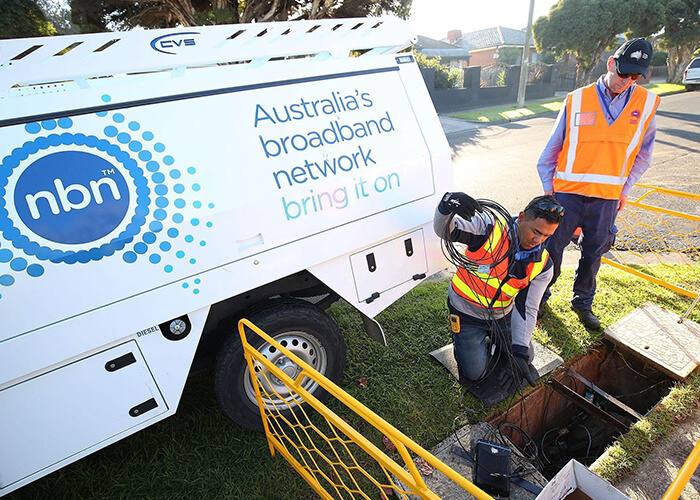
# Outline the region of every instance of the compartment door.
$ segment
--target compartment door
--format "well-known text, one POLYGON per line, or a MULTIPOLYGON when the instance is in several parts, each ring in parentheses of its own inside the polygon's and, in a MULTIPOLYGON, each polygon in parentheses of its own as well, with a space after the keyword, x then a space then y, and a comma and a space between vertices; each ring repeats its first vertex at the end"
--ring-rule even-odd
POLYGON ((0 490, 34 473, 59 462, 167 411, 166 405, 135 342, 131 341, 85 358, 0 391, 0 444, 0 490))
POLYGON ((387 290, 409 281, 425 278, 428 269, 423 230, 420 229, 376 246, 351 255, 350 260, 357 293, 358 302, 371 302, 387 290))

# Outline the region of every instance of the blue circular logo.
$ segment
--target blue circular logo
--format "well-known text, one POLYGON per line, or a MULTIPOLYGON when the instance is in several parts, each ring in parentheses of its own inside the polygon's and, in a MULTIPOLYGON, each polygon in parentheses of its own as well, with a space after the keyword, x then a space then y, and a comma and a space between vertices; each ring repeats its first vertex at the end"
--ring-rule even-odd
POLYGON ((114 231, 122 222, 127 214, 129 203, 129 192, 127 183, 119 169, 102 157, 83 151, 63 151, 46 155, 30 164, 19 177, 14 192, 15 207, 22 222, 34 233, 49 241, 65 244, 83 244, 98 240, 114 231))

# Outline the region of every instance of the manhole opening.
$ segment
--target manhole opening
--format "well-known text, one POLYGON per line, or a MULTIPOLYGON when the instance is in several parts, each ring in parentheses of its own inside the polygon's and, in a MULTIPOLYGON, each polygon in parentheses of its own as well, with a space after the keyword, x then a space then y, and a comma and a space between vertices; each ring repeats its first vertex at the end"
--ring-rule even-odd
MULTIPOLYGON (((539 388, 489 422, 497 427, 502 421, 514 424, 527 432, 537 444, 539 467, 546 478, 550 479, 573 458, 587 466, 593 463, 616 438, 628 430, 638 419, 634 414, 644 416, 669 392, 672 381, 669 377, 627 353, 621 352, 606 341, 592 352, 573 361, 553 376, 555 380, 550 385, 539 388), (577 375, 625 405, 620 406, 583 382, 577 375), (567 388, 594 405, 594 409, 566 390, 567 388)), ((521 435, 510 426, 502 426, 502 434, 522 449, 526 445, 521 435)))

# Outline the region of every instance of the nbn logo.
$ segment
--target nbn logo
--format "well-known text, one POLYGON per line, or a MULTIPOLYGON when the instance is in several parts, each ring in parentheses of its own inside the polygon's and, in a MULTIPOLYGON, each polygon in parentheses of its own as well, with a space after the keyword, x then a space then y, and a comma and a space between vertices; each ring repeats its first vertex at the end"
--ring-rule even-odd
POLYGON ((185 32, 183 33, 174 33, 161 36, 152 40, 150 44, 153 49, 161 53, 175 55, 178 48, 196 45, 195 39, 191 37, 187 38, 181 38, 188 35, 198 35, 198 32, 185 32))
MULTIPOLYGON (((58 200, 51 191, 40 191, 34 194, 28 194, 24 196, 32 218, 36 220, 40 218, 40 213, 37 201, 40 199, 46 199, 52 213, 57 216, 60 212, 58 201, 64 211, 68 212, 74 209, 79 210, 88 206, 93 198, 98 205, 103 204, 103 198, 99 186, 104 185, 108 186, 113 199, 117 200, 121 199, 121 194, 116 182, 112 179, 106 177, 98 181, 93 180, 89 182, 89 189, 81 184, 72 184, 65 187, 61 179, 54 179, 53 183, 58 200), (69 195, 77 192, 80 196, 80 201, 76 203, 70 202, 69 195)), ((114 173, 114 168, 108 171, 114 173)))
POLYGON ((124 219, 129 207, 129 189, 125 178, 117 168, 102 157, 82 151, 63 151, 44 156, 28 166, 18 178, 14 191, 14 203, 18 215, 27 228, 39 236, 50 241, 67 244, 82 244, 99 240, 116 229, 124 219))

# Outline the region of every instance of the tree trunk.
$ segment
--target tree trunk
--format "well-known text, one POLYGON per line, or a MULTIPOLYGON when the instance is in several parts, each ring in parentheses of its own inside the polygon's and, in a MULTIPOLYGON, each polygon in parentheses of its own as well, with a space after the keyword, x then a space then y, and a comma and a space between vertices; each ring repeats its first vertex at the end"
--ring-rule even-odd
POLYGON ((577 69, 576 88, 581 87, 593 82, 600 75, 593 74, 598 64, 602 59, 607 47, 614 41, 611 39, 599 42, 595 50, 590 59, 585 59, 577 55, 576 59, 577 63, 577 69))
POLYGON ((693 56, 693 48, 688 45, 682 45, 668 48, 668 58, 667 60, 668 72, 667 83, 681 83, 683 78, 683 73, 693 56))

